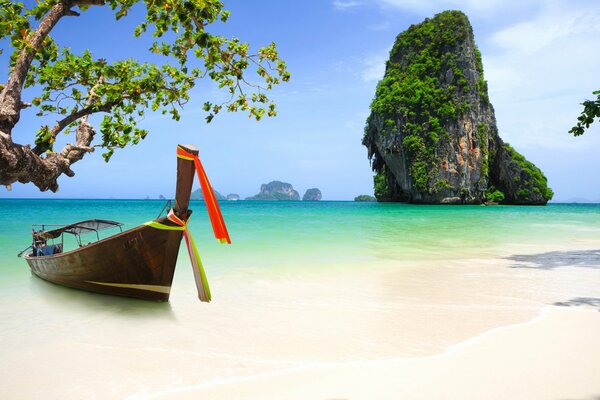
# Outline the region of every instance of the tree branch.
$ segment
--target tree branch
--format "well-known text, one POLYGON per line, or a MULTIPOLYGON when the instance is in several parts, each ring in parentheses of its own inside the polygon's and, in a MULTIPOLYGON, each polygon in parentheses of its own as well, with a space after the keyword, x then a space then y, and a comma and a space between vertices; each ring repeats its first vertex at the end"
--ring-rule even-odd
MULTIPOLYGON (((61 151, 60 155, 68 160, 69 164, 70 165, 82 159, 86 153, 90 153, 94 151, 94 148, 90 146, 93 140, 95 133, 94 129, 88 121, 88 116, 86 115, 81 120, 78 126, 76 134, 76 144, 67 144, 61 151)), ((70 169, 64 173, 71 177, 75 174, 70 169)))
MULTIPOLYGON (((58 134, 65 128, 72 123, 83 117, 99 112, 108 112, 118 103, 114 102, 110 102, 97 106, 88 106, 84 108, 73 113, 59 121, 57 123, 51 130, 52 139, 55 139, 58 134)), ((34 146, 33 152, 39 155, 45 151, 39 146, 34 146)), ((87 124, 87 119, 85 121, 87 124)))
POLYGON ((82 159, 85 154, 94 150, 90 145, 95 134, 93 127, 88 122, 88 117, 84 116, 80 121, 76 134, 76 145, 67 144, 60 153, 49 153, 44 157, 40 157, 31 148, 13 142, 10 135, 0 132, 0 184, 9 187, 15 182, 27 183, 31 182, 42 191, 50 190, 54 192, 58 190, 57 179, 63 174, 71 177, 75 175, 69 166, 82 159))
POLYGON ((37 50, 40 48, 44 40, 56 24, 66 13, 69 7, 65 3, 61 2, 54 5, 42 20, 39 26, 27 39, 28 45, 22 49, 16 62, 12 72, 4 89, 0 95, 0 129, 9 135, 19 119, 21 107, 21 94, 26 77, 37 50))
POLYGON ((44 17, 35 31, 27 37, 27 46, 22 49, 6 84, 0 95, 0 130, 5 133, 10 135, 13 127, 19 122, 21 106, 21 97, 23 86, 35 54, 41 47, 45 39, 56 24, 63 16, 72 15, 71 7, 79 5, 103 5, 105 0, 63 0, 53 6, 50 10, 44 17))
POLYGON ((45 158, 42 158, 35 154, 29 147, 14 143, 9 135, 0 132, 0 172, 0 184, 9 187, 12 183, 17 182, 26 183, 30 182, 34 184, 42 191, 50 190, 54 192, 58 190, 57 178, 62 174, 70 170, 68 159, 56 153, 52 153, 45 158))

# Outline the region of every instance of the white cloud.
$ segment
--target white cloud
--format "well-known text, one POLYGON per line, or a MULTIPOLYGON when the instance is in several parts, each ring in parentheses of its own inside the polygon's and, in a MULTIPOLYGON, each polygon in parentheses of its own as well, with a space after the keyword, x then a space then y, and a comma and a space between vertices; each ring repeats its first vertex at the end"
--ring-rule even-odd
MULTIPOLYGON (((439 0, 435 1, 415 0, 376 0, 382 5, 401 9, 417 13, 426 13, 428 14, 437 10, 455 9, 459 9, 469 13, 483 13, 487 14, 495 12, 500 8, 504 8, 509 6, 510 0, 439 0)), ((512 1, 520 5, 533 2, 531 0, 512 1)))
POLYGON ((344 11, 356 8, 360 6, 361 4, 360 2, 351 0, 334 0, 333 2, 333 6, 334 8, 339 10, 344 11))
POLYGON ((576 8, 564 1, 554 1, 546 4, 526 21, 519 22, 493 33, 484 43, 486 50, 483 54, 484 67, 490 90, 490 98, 495 107, 501 133, 508 141, 525 148, 540 148, 559 149, 575 146, 576 142, 566 133, 573 126, 580 111, 580 102, 591 95, 592 90, 598 89, 598 72, 600 68, 600 55, 595 49, 600 49, 600 2, 588 2, 576 8))
POLYGON ((372 24, 367 26, 367 29, 374 31, 386 31, 390 29, 391 27, 391 23, 388 21, 380 21, 376 24, 372 24))
POLYGON ((390 47, 379 53, 366 57, 361 60, 361 64, 363 68, 360 72, 360 76, 363 81, 368 83, 372 82, 376 82, 383 78, 385 70, 386 62, 389 57, 390 47))
POLYGON ((532 20, 520 23, 499 31, 494 34, 491 39, 493 43, 512 51, 516 50, 525 54, 530 54, 553 45, 561 45, 560 40, 570 41, 574 38, 586 40, 585 36, 592 35, 600 33, 600 9, 597 4, 587 9, 580 9, 574 10, 558 3, 548 3, 551 4, 532 20))

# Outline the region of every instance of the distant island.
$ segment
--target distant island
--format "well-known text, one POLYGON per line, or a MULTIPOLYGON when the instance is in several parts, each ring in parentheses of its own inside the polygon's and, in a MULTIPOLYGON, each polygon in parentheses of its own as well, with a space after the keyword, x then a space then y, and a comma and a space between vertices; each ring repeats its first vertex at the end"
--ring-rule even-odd
POLYGON ((300 200, 299 193, 295 190, 291 184, 279 181, 273 181, 266 184, 262 184, 259 193, 254 196, 248 197, 247 196, 246 200, 300 200))
MULTIPOLYGON (((202 191, 201 188, 198 189, 192 192, 190 200, 204 200, 204 196, 202 191)), ((213 188, 213 191, 217 200, 226 200, 226 197, 224 196, 213 188)))
POLYGON ((374 202, 378 200, 373 196, 369 195, 360 195, 356 197, 355 196, 354 201, 359 202, 374 202))
POLYGON ((376 174, 374 178, 375 195, 378 200, 436 204, 442 203, 461 204, 477 204, 488 201, 506 204, 544 205, 554 196, 542 171, 500 138, 484 75, 481 55, 475 43, 472 27, 466 15, 459 11, 446 11, 411 27, 398 35, 390 54, 383 79, 378 83, 367 121, 363 141, 376 174))
POLYGON ((304 201, 319 201, 322 199, 322 195, 321 191, 317 188, 310 188, 312 189, 307 189, 302 199, 304 201))
POLYGON ((228 194, 226 198, 229 201, 235 201, 240 200, 240 196, 237 194, 235 194, 231 193, 233 194, 228 194))

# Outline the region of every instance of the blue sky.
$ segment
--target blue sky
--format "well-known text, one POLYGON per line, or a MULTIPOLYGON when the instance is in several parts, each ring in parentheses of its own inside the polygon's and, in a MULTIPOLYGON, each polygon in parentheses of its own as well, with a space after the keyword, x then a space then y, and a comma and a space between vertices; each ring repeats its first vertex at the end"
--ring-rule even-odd
MULTIPOLYGON (((237 193, 244 197, 256 194, 261 184, 274 180, 290 182, 302 195, 307 188, 319 187, 325 200, 348 200, 359 194, 372 193, 372 174, 365 149, 360 143, 377 81, 382 77, 385 61, 396 36, 409 26, 446 9, 461 9, 470 18, 482 56, 491 101, 495 108, 500 136, 542 169, 555 193, 555 201, 587 200, 600 201, 600 176, 597 172, 600 146, 600 122, 581 137, 574 138, 567 134, 580 112, 580 103, 600 87, 600 2, 593 0, 490 0, 486 1, 466 0, 329 0, 296 2, 264 1, 224 1, 232 16, 227 24, 214 27, 217 31, 246 40, 254 49, 275 41, 292 74, 292 81, 270 94, 278 105, 279 116, 256 123, 243 115, 223 113, 207 126, 200 106, 206 99, 218 99, 220 94, 208 84, 198 86, 179 123, 157 114, 147 116, 141 124, 152 132, 141 144, 116 152, 109 164, 104 163, 99 150, 74 166, 75 178, 61 177, 59 193, 41 193, 32 185, 15 184, 10 192, 0 188, 0 197, 88 198, 141 198, 173 195, 175 180, 175 144, 194 143, 200 148, 201 158, 214 187, 223 194, 237 193)), ((106 7, 93 7, 79 17, 63 19, 55 29, 54 36, 58 43, 79 52, 88 47, 94 56, 113 60, 131 57, 146 59, 148 43, 132 37, 132 27, 142 15, 134 13, 118 23, 106 7)), ((33 111, 25 111, 12 136, 17 143, 30 143, 40 124, 33 111)), ((0 65, 6 66, 6 55, 2 55, 0 65)))

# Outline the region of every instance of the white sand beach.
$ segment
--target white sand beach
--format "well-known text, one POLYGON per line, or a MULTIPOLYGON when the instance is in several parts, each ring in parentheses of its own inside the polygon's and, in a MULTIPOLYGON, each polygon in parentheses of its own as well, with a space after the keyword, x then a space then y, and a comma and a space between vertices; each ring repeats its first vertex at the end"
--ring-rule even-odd
POLYGON ((316 271, 296 267, 267 273, 251 270, 219 275, 212 282, 214 301, 210 304, 198 303, 186 259, 178 269, 170 303, 160 304, 102 296, 57 287, 33 277, 14 288, 16 301, 4 295, 0 308, 2 322, 0 399, 107 399, 565 399, 590 400, 600 396, 600 274, 597 251, 599 243, 582 243, 577 247, 554 253, 542 247, 530 255, 515 257, 485 256, 432 263, 426 261, 361 266, 335 265, 316 271), (567 265, 575 259, 584 265, 567 265))
POLYGON ((600 392, 600 347, 597 342, 600 329, 600 316, 596 310, 572 310, 559 307, 547 307, 540 316, 529 322, 496 329, 451 347, 440 355, 418 358, 402 358, 393 360, 346 363, 322 363, 244 379, 187 387, 159 393, 151 398, 170 399, 288 399, 292 400, 317 399, 540 399, 597 399, 600 392))

